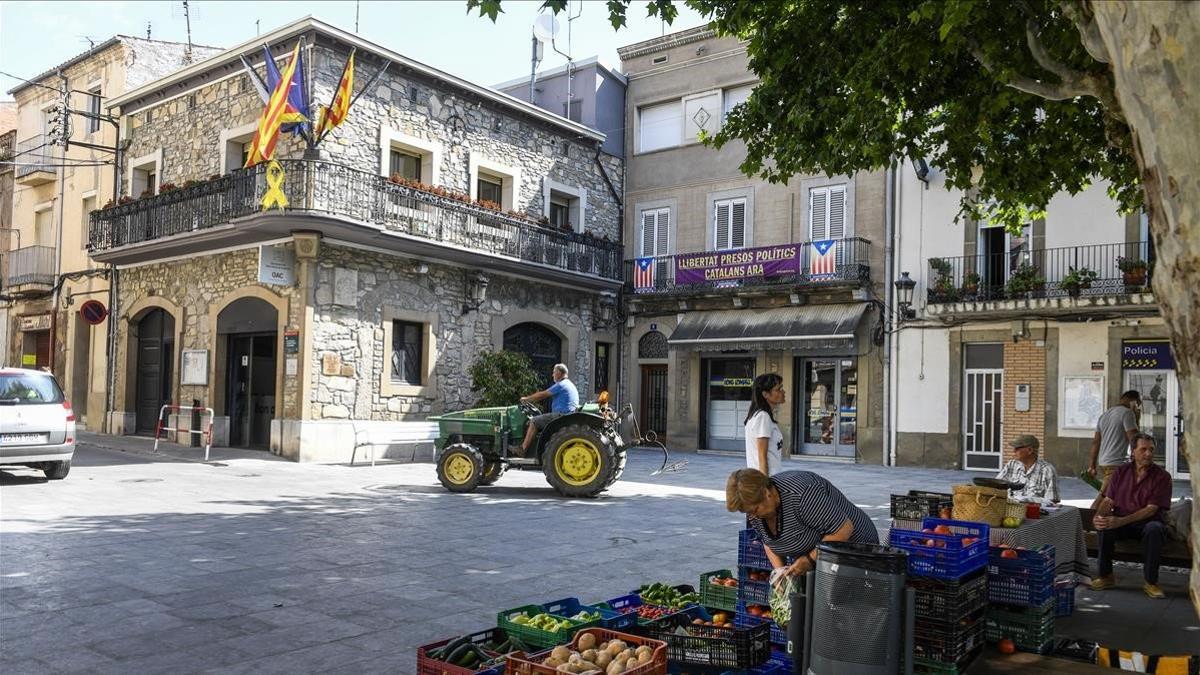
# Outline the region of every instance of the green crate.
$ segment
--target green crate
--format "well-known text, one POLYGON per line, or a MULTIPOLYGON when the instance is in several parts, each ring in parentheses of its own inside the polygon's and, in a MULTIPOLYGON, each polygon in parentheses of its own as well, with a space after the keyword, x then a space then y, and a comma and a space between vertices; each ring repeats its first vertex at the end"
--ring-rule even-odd
POLYGON ((1008 637, 1023 651, 1037 651, 1046 643, 1054 638, 1055 618, 1055 601, 1052 597, 1046 603, 1034 608, 1021 608, 998 605, 989 605, 986 617, 986 637, 988 641, 995 642, 1008 637))
POLYGON ((511 619, 517 615, 524 613, 531 617, 545 612, 540 605, 527 605, 500 612, 497 617, 497 625, 511 636, 515 636, 522 642, 532 647, 549 648, 569 642, 574 634, 584 627, 599 626, 600 620, 585 622, 577 621, 566 617, 552 616, 557 619, 564 619, 570 623, 571 627, 554 633, 515 623, 511 619))
POLYGON ((723 569, 705 573, 700 576, 699 593, 701 606, 734 612, 737 607, 737 597, 738 587, 717 586, 709 582, 714 577, 721 577, 737 579, 730 570, 723 569))

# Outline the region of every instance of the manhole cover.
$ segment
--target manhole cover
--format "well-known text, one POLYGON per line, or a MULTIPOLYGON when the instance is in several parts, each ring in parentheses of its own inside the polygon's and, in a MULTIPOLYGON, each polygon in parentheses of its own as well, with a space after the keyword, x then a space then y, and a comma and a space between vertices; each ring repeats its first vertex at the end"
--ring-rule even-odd
POLYGON ((140 478, 136 479, 125 479, 118 481, 124 483, 145 483, 162 482, 164 479, 150 478, 140 478))

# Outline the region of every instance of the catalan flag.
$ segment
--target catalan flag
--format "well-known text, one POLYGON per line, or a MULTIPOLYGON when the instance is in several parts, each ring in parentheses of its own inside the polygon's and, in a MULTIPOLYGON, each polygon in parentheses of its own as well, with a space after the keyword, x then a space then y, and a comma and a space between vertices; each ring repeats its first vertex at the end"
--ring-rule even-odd
POLYGON ((653 290, 655 286, 655 259, 652 257, 635 258, 633 277, 633 285, 635 292, 642 292, 653 290))
POLYGON ((836 256, 837 250, 836 246, 837 240, 833 239, 812 241, 811 246, 810 277, 822 276, 833 276, 836 272, 836 256))
POLYGON ((323 106, 319 109, 316 136, 319 138, 343 122, 348 113, 352 100, 355 53, 352 49, 345 66, 330 107, 323 106))
POLYGON ((258 125, 245 166, 249 167, 272 158, 288 103, 288 97, 294 83, 299 57, 300 44, 298 42, 281 76, 280 80, 272 91, 270 97, 258 121, 258 125))
MULTIPOLYGON (((302 52, 296 52, 297 61, 296 72, 289 85, 285 109, 281 117, 282 131, 300 134, 305 123, 309 121, 309 105, 305 82, 305 72, 302 52)), ((270 52, 269 45, 263 45, 267 78, 266 83, 268 91, 274 91, 283 79, 270 52)))

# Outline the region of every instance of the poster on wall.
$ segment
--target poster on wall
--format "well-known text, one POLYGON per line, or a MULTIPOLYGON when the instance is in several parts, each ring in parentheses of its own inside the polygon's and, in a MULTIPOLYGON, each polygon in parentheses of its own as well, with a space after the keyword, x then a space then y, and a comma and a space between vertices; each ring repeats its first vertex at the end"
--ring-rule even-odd
POLYGON ((1104 409, 1104 376, 1069 376, 1063 378, 1063 429, 1095 429, 1100 416, 1104 409))
POLYGON ((184 349, 182 355, 180 376, 182 385, 198 385, 202 386, 208 384, 208 350, 201 350, 184 349))

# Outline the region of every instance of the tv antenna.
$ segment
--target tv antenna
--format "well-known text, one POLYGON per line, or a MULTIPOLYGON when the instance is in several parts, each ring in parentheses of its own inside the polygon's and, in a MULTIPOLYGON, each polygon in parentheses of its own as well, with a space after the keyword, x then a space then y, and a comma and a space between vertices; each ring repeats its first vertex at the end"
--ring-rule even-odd
POLYGON ((529 102, 534 105, 536 76, 537 69, 543 58, 544 42, 552 42, 559 32, 559 23, 553 14, 542 13, 535 19, 532 29, 531 47, 532 51, 531 58, 531 74, 529 96, 529 102))
POLYGON ((192 63, 192 41, 190 25, 190 16, 188 0, 183 0, 182 4, 186 27, 187 41, 187 46, 185 54, 185 58, 188 63, 192 63))

